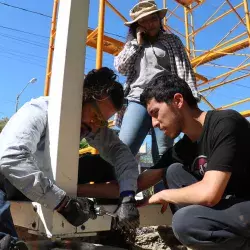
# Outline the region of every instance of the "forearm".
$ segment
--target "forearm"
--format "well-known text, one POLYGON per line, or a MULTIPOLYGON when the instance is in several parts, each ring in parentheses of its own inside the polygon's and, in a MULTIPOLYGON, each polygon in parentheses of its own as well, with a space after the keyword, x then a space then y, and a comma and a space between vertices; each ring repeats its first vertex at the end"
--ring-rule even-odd
POLYGON ((119 197, 119 187, 117 183, 115 182, 112 182, 108 183, 104 183, 84 184, 79 184, 78 187, 77 192, 77 196, 82 197, 102 198, 114 199, 119 197))
POLYGON ((164 173, 164 169, 150 169, 143 172, 143 173, 139 175, 138 180, 138 192, 145 190, 156 184, 162 180, 164 173))
POLYGON ((207 197, 207 192, 206 192, 208 187, 204 184, 201 181, 186 187, 177 189, 168 189, 161 191, 162 200, 164 200, 167 202, 175 204, 193 204, 209 206, 211 205, 211 203, 208 196, 207 197))
MULTIPOLYGON (((79 184, 77 193, 79 197, 84 197, 103 198, 111 198, 109 199, 118 198, 119 196, 119 186, 117 182, 112 182, 108 183, 104 183, 86 184, 79 184)), ((140 192, 147 189, 152 186, 158 183, 162 178, 164 171, 164 169, 157 169, 155 170, 151 169, 153 170, 148 170, 143 172, 138 178, 137 182, 138 188, 137 192, 140 192)))

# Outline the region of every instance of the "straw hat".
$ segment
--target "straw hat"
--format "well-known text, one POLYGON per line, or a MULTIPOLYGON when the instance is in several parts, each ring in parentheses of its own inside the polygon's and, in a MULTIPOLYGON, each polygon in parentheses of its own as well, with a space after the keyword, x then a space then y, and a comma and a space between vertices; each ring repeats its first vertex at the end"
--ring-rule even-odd
POLYGON ((141 1, 137 4, 130 10, 129 14, 132 20, 132 21, 123 23, 127 26, 131 26, 130 25, 136 22, 140 19, 144 17, 155 13, 159 13, 159 16, 162 20, 164 18, 167 12, 167 8, 159 9, 158 9, 156 4, 154 0, 143 0, 145 1, 141 1))

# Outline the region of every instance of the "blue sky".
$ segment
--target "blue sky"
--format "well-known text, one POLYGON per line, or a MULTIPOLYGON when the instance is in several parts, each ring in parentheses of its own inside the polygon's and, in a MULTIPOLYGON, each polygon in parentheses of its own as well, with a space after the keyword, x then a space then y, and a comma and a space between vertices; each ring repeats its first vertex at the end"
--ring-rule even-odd
MULTIPOLYGON (((15 110, 15 100, 17 95, 23 88, 30 79, 34 77, 38 79, 36 83, 29 86, 20 97, 20 105, 33 98, 43 95, 44 84, 46 68, 46 60, 49 40, 50 26, 53 4, 53 0, 45 0, 41 1, 27 0, 23 1, 17 0, 0 1, 0 85, 1 89, 0 96, 0 118, 11 116, 15 110), (32 11, 37 12, 37 14, 4 5, 4 3, 32 11)), ((224 87, 219 88, 208 95, 208 99, 217 107, 245 98, 250 97, 250 90, 249 77, 244 80, 239 81, 235 84, 230 84, 224 87)), ((205 32, 201 32, 197 37, 197 45, 202 49, 209 49, 214 45, 227 33, 225 27, 229 30, 238 22, 236 15, 224 19, 212 26, 205 32), (221 30, 225 30, 224 34, 221 30)), ((120 18, 118 17, 107 7, 106 12, 106 18, 105 31, 109 33, 114 33, 111 36, 124 41, 127 31, 120 18)), ((223 1, 216 1, 208 0, 195 14, 195 26, 199 27, 223 1)), ((125 17, 129 18, 128 14, 129 10, 137 1, 135 0, 111 0, 110 2, 120 10, 125 17)), ((91 0, 89 23, 89 27, 95 28, 97 26, 98 0, 91 0)), ((219 68, 203 66, 198 68, 198 72, 207 76, 212 77, 225 72, 224 68, 219 68)), ((215 62, 222 65, 227 65, 234 67, 242 62, 244 58, 228 56, 215 62)), ((95 50, 87 47, 86 65, 85 72, 95 67, 95 50)), ((183 33, 184 31, 184 26, 178 19, 171 17, 168 24, 183 33)), ((113 67, 113 57, 109 55, 105 54, 103 64, 109 67, 113 67)), ((235 107, 239 111, 245 110, 250 108, 249 102, 235 107)), ((172 0, 168 0, 169 9, 173 9, 177 4, 172 0)), ((244 28, 238 28, 231 36, 241 33, 244 28)), ((183 9, 179 8, 176 13, 183 15, 183 9)), ((158 5, 162 7, 162 0, 157 0, 158 5)), ((220 13, 227 10, 229 7, 223 7, 220 13)), ((249 53, 249 48, 239 53, 249 53)), ((207 105, 201 104, 201 107, 207 109, 207 105)), ((124 83, 124 78, 120 76, 120 81, 124 83)), ((238 0, 233 2, 241 3, 238 0)))

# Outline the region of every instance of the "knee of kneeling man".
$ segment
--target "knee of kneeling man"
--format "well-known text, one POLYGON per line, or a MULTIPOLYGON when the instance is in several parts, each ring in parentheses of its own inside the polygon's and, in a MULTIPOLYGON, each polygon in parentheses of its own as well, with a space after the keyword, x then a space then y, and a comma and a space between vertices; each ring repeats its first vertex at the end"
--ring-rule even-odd
POLYGON ((178 176, 179 171, 180 173, 181 168, 183 168, 183 164, 179 163, 174 163, 170 165, 166 170, 166 179, 167 183, 170 182, 171 182, 171 180, 175 179, 175 176, 178 176))
POLYGON ((192 216, 192 212, 190 215, 190 210, 192 210, 197 205, 191 205, 180 209, 173 215, 172 226, 173 231, 176 237, 180 242, 186 246, 191 246, 194 244, 193 232, 195 230, 194 225, 194 217, 192 216))

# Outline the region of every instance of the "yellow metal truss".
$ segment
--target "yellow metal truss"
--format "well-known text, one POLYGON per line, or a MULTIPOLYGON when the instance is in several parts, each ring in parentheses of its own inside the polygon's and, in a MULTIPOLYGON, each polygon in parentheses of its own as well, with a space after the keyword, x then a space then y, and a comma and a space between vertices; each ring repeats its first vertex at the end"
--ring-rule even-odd
MULTIPOLYGON (((225 0, 220 0, 216 1, 219 5, 209 16, 205 22, 201 23, 196 18, 196 14, 207 4, 215 4, 214 0, 162 0, 163 7, 168 7, 168 12, 167 16, 164 20, 164 27, 170 32, 175 33, 180 37, 185 38, 187 52, 189 56, 196 75, 198 89, 203 95, 202 101, 212 109, 224 109, 238 105, 250 101, 249 96, 238 101, 223 105, 220 107, 215 107, 209 100, 209 93, 232 83, 238 82, 250 76, 250 64, 248 61, 250 57, 250 53, 241 53, 245 48, 249 47, 250 39, 250 17, 249 13, 248 0, 239 0, 235 1, 225 0), (202 32, 206 34, 207 30, 229 16, 234 16, 237 20, 233 27, 224 27, 220 33, 215 34, 218 38, 218 43, 211 45, 209 49, 200 49, 197 45, 197 38, 202 32), (220 65, 216 63, 218 59, 230 57, 234 56, 243 60, 236 66, 220 65), (223 68, 222 73, 215 76, 209 77, 202 74, 202 67, 206 67, 223 68), (183 32, 174 28, 169 25, 169 21, 174 18, 183 24, 183 32), (240 28, 241 32, 238 32, 232 37, 235 31, 240 28), (169 7, 171 2, 172 9, 169 7), (198 23, 200 25, 193 25, 198 23), (175 5, 173 8, 173 2, 175 5)), ((124 46, 124 42, 105 35, 104 34, 104 20, 106 7, 109 7, 117 15, 121 18, 121 23, 127 20, 121 12, 108 0, 99 0, 99 11, 98 26, 95 30, 88 29, 87 45, 97 49, 96 54, 96 68, 102 67, 103 52, 116 56, 124 46)), ((51 30, 50 44, 49 48, 45 89, 45 95, 48 95, 51 70, 51 63, 53 55, 54 40, 56 31, 56 19, 59 0, 54 0, 54 6, 51 30)), ((245 111, 244 116, 248 116, 250 111, 245 111)))

